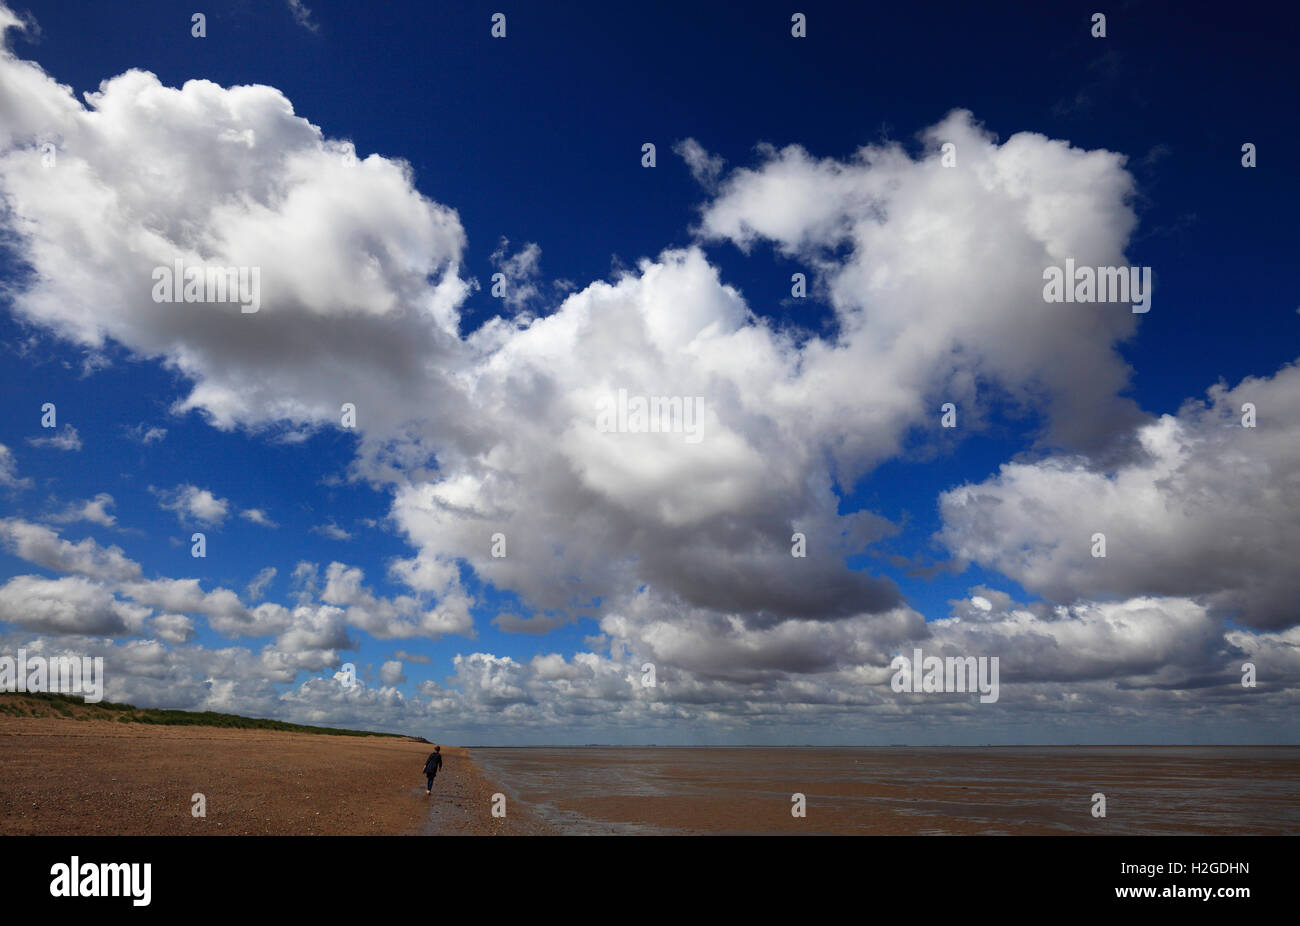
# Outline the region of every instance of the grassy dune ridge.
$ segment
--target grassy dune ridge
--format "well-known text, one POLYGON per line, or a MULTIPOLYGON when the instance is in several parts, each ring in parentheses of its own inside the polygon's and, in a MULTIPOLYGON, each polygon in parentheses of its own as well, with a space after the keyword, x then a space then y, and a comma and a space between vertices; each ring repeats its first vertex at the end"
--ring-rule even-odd
POLYGON ((424 738, 398 734, 315 726, 208 711, 198 712, 169 709, 139 708, 129 704, 105 701, 90 703, 72 694, 0 692, 0 715, 19 717, 62 717, 85 721, 96 720, 174 726, 196 726, 264 730, 344 736, 379 737, 395 737, 427 742, 424 738))

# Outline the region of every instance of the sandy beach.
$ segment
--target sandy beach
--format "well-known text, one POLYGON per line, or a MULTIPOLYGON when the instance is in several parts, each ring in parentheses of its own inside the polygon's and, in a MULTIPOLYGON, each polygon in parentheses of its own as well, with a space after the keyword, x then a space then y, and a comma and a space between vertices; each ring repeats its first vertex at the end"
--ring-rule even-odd
POLYGON ((421 768, 433 746, 410 737, 343 736, 285 731, 161 725, 43 716, 0 716, 0 835, 242 835, 829 834, 855 835, 1282 834, 1300 832, 1300 797, 1296 790, 1300 748, 1094 747, 970 749, 696 749, 604 748, 467 749, 443 744, 444 768, 427 795, 421 768), (1093 793, 1106 793, 1110 814, 1099 820, 1088 812, 1093 793), (806 794, 807 816, 791 815, 793 793, 806 794), (507 800, 505 818, 490 813, 496 793, 507 800), (205 795, 206 817, 192 815, 194 794, 205 795))
POLYGON ((506 819, 491 817, 491 796, 499 790, 481 774, 462 748, 443 746, 444 764, 431 795, 426 795, 422 766, 432 746, 409 738, 337 736, 270 731, 135 724, 47 717, 0 717, 0 835, 509 835, 541 831, 521 809, 508 805, 506 819), (192 816, 194 794, 206 796, 206 818, 192 816))

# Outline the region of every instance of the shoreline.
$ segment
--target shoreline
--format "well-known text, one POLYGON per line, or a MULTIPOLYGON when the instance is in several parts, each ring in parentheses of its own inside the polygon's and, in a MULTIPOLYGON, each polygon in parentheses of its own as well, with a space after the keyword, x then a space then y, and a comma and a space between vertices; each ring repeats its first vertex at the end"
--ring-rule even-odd
POLYGON ((419 835, 450 836, 547 835, 555 832, 485 773, 473 757, 471 748, 443 746, 444 764, 434 783, 432 795, 426 796, 426 800, 432 800, 427 821, 419 831, 419 835), (506 817, 492 817, 493 796, 499 794, 505 797, 506 817))

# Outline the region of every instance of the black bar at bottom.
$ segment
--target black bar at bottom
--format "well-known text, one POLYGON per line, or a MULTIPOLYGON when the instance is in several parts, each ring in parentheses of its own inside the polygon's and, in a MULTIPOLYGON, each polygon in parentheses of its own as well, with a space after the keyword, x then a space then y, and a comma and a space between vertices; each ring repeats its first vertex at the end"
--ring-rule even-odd
POLYGON ((594 837, 482 838, 394 837, 5 837, 2 893, 8 910, 35 909, 78 914, 102 912, 132 917, 194 912, 210 914, 339 916, 346 911, 386 919, 452 911, 595 917, 630 915, 658 918, 714 908, 730 915, 803 907, 810 918, 846 902, 864 915, 896 913, 924 918, 981 911, 1047 914, 1083 910, 1184 913, 1194 907, 1208 914, 1229 916, 1260 900, 1275 904, 1295 897, 1295 880, 1283 880, 1295 842, 1288 837, 594 837), (116 878, 120 896, 54 896, 52 889, 71 894, 70 877, 58 878, 74 857, 82 878, 77 888, 112 890, 116 878), (102 863, 149 863, 148 904, 142 883, 128 882, 124 868, 102 869, 102 863))

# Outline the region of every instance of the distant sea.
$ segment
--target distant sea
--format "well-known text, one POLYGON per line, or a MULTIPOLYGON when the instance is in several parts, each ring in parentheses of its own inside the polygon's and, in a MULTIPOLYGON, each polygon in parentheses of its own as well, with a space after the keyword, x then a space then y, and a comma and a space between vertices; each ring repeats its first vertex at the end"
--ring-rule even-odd
POLYGON ((997 747, 975 748, 877 747, 848 748, 796 747, 588 747, 472 748, 472 759, 508 796, 562 832, 576 834, 824 834, 828 835, 1057 834, 1300 834, 1300 747, 997 747), (1093 815, 1102 804, 1094 795, 1104 795, 1105 817, 1093 815), (794 816, 800 800, 806 815, 794 816))

